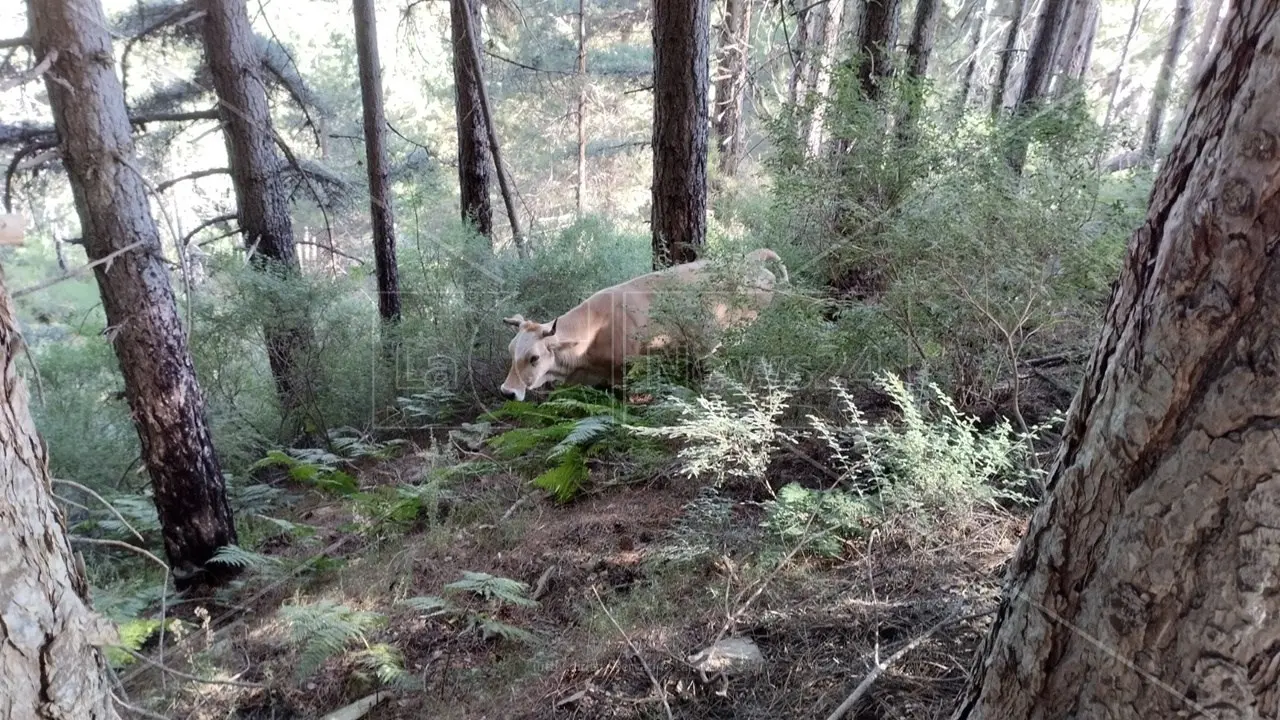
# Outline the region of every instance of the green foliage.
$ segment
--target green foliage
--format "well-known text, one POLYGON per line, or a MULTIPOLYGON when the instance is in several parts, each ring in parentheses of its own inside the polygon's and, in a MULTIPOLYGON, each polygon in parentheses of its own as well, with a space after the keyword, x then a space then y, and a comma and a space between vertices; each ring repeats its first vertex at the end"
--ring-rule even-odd
POLYGON ((270 467, 281 467, 286 469, 290 478, 294 481, 312 486, 329 493, 348 496, 358 492, 358 484, 355 478, 348 473, 335 467, 341 459, 323 451, 294 449, 289 451, 270 450, 265 457, 249 467, 249 471, 270 467))
POLYGON ((485 421, 506 420, 516 422, 518 426, 489 438, 487 444, 500 459, 514 461, 532 476, 534 485, 550 492, 559 502, 566 502, 577 496, 589 478, 588 458, 614 452, 635 451, 635 444, 626 431, 643 421, 640 415, 610 393, 586 387, 571 386, 554 390, 545 402, 538 404, 511 400, 480 418, 485 421))
POLYGON ((483 573, 464 571, 462 579, 445 585, 445 590, 461 593, 469 593, 483 600, 500 605, 504 603, 529 607, 537 606, 536 602, 527 597, 528 585, 506 578, 498 577, 483 573))
POLYGON ((280 615, 289 625, 293 642, 302 648, 296 677, 300 681, 309 676, 327 660, 346 651, 351 644, 358 642, 369 649, 368 634, 386 624, 386 616, 376 613, 353 610, 344 605, 325 600, 309 604, 286 604, 280 608, 280 615))
POLYGON ((767 503, 767 515, 764 525, 776 538, 788 546, 802 545, 816 554, 829 557, 838 557, 844 553, 846 540, 863 536, 878 521, 879 509, 858 493, 840 490, 820 491, 809 489, 794 483, 788 483, 778 491, 776 499, 767 503))
POLYGON ((484 573, 464 571, 462 579, 445 585, 446 593, 459 598, 464 604, 459 605, 445 598, 434 596, 418 596, 403 600, 400 604, 427 618, 442 617, 462 620, 462 633, 478 632, 485 641, 495 639, 526 644, 535 642, 537 638, 533 633, 500 620, 496 617, 506 605, 531 608, 539 604, 528 596, 529 588, 525 583, 484 573))

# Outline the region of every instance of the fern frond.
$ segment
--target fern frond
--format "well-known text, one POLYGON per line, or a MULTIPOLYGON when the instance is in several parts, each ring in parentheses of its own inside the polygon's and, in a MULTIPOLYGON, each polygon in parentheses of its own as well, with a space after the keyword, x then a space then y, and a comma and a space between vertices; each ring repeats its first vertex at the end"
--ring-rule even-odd
POLYGON ((490 600, 528 607, 537 606, 537 602, 528 597, 528 585, 519 581, 478 572, 464 571, 462 579, 446 585, 445 590, 459 592, 467 592, 486 600, 490 600))
POLYGON ((572 447, 560 455, 556 465, 534 478, 532 482, 537 487, 551 492, 557 501, 562 503, 567 502, 576 496, 589 478, 589 472, 585 459, 580 449, 572 447))
POLYGON ((218 548, 210 562, 218 563, 241 569, 260 569, 272 568, 280 565, 280 559, 261 554, 233 545, 229 545, 218 548))
POLYGON ((325 600, 305 605, 285 605, 278 611, 290 626, 293 640, 302 647, 298 670, 298 679, 306 678, 328 659, 343 652, 351 641, 364 638, 366 633, 386 623, 386 616, 376 613, 352 610, 344 605, 325 600))

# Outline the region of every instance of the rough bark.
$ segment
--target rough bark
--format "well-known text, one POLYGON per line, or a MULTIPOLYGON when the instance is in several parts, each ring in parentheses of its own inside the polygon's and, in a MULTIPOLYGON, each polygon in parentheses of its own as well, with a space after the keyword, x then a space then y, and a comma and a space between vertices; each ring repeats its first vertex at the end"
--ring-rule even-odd
POLYGON ((472 59, 477 53, 471 48, 469 27, 478 27, 480 22, 478 6, 466 0, 450 0, 451 25, 458 145, 458 168, 462 219, 474 226, 476 232, 492 240, 492 212, 491 195, 493 160, 487 125, 480 96, 481 84, 479 69, 472 59))
POLYGON ((653 170, 651 221, 652 229, 653 264, 655 269, 696 260, 704 244, 706 235, 709 41, 709 0, 653 0, 654 77, 653 170))
POLYGON ((115 71, 108 28, 97 0, 30 1, 28 5, 30 32, 38 56, 57 48, 58 56, 45 82, 61 143, 63 162, 71 183, 86 253, 91 261, 113 256, 113 260, 93 268, 109 327, 107 332, 118 358, 132 415, 141 441, 142 457, 150 476, 167 555, 176 584, 182 590, 194 584, 216 583, 234 573, 233 568, 208 562, 220 547, 237 543, 221 470, 208 430, 203 397, 196 378, 143 179, 133 161, 134 149, 121 86, 115 71))
MULTIPOLYGON (((289 278, 300 273, 293 232, 289 201, 284 181, 285 164, 277 149, 263 78, 261 55, 256 46, 245 0, 200 0, 203 13, 203 35, 205 52, 219 104, 233 187, 236 195, 238 222, 245 246, 255 267, 263 271, 289 278)), ((278 302, 268 310, 263 333, 281 407, 287 415, 307 405, 312 397, 312 374, 307 366, 312 353, 313 337, 309 316, 278 302)))
POLYGON ((1195 82, 1203 74, 1214 40, 1218 34, 1223 0, 1210 0, 1206 12, 1202 27, 1193 51, 1192 60, 1191 81, 1195 82))
POLYGON ((998 117, 1004 109, 1005 97, 1015 60, 1014 56, 1017 51, 1017 42, 1028 0, 1013 0, 1013 10, 999 59, 996 76, 992 91, 991 104, 991 113, 993 117, 998 117))
POLYGON ((988 0, 980 0, 976 10, 976 17, 972 22, 970 30, 968 46, 968 55, 964 65, 960 89, 956 97, 956 106, 960 111, 968 107, 973 85, 973 81, 977 71, 988 10, 988 0))
POLYGON ((719 36, 719 65, 717 74, 715 110, 713 114, 713 126, 719 150, 719 172, 725 176, 734 176, 745 153, 745 129, 743 123, 743 105, 747 84, 749 36, 751 17, 751 0, 725 0, 724 17, 719 36))
POLYGON ((1069 415, 1047 494, 1009 568, 1005 594, 955 718, 1067 718, 1276 717, 1280 709, 1280 626, 1274 621, 1280 610, 1280 377, 1276 348, 1280 337, 1280 126, 1274 109, 1280 97, 1280 3, 1253 0, 1231 13, 1212 71, 1195 88, 1173 150, 1157 177, 1146 221, 1135 233, 1084 382, 1069 415))
POLYGON ((353 7, 362 100, 366 156, 366 165, 369 188, 375 267, 378 288, 380 317, 387 322, 398 322, 401 316, 401 302, 399 293, 393 217, 386 146, 386 123, 383 102, 382 79, 377 41, 376 16, 373 0, 354 0, 353 7))
POLYGON ((821 150, 824 132, 827 97, 830 87, 832 63, 837 51, 837 42, 842 19, 843 4, 834 0, 830 0, 824 4, 809 11, 813 18, 815 35, 820 41, 818 53, 811 57, 809 71, 810 75, 806 83, 806 103, 813 102, 806 133, 806 150, 809 157, 817 157, 821 150))
POLYGON ((893 74, 891 54, 897 39, 900 8, 900 0, 866 0, 863 8, 864 12, 859 25, 858 42, 859 63, 857 75, 860 88, 867 99, 874 101, 881 97, 881 81, 893 74))
POLYGON ((585 117, 587 98, 587 47, 586 24, 586 0, 579 0, 577 27, 578 53, 577 60, 577 73, 578 89, 576 114, 577 138, 577 169, 575 187, 575 205, 577 214, 581 216, 584 211, 586 184, 586 169, 587 147, 585 117))
POLYGON ((1154 162, 1165 122, 1165 117, 1179 57, 1187 35, 1192 13, 1191 0, 1177 0, 1168 42, 1153 92, 1145 130, 1142 153, 1148 162, 1154 162))
POLYGON ((63 519, 52 499, 45 446, 37 433, 28 408, 28 393, 17 369, 22 343, 8 294, 0 274, 0 579, 0 673, 0 717, 51 720, 70 718, 93 720, 118 718, 109 696, 105 662, 96 647, 116 640, 109 625, 90 610, 88 586, 67 538, 63 519))
POLYGON ((1055 94, 1062 95, 1082 80, 1089 67, 1099 16, 1099 0, 1072 0, 1067 7, 1065 20, 1054 65, 1055 94))

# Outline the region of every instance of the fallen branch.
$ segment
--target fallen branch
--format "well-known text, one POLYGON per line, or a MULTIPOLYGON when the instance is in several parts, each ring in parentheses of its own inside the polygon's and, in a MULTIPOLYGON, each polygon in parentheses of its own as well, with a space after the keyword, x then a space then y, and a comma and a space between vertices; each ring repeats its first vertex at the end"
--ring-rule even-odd
POLYGON ((114 251, 102 258, 75 269, 55 278, 27 288, 20 289, 11 293, 11 297, 16 298, 42 290, 80 275, 100 265, 111 263, 119 256, 146 244, 146 240, 139 240, 123 248, 114 251))
POLYGON ((825 720, 840 720, 866 693, 883 672, 930 637, 940 629, 955 620, 958 616, 958 607, 940 621, 929 628, 922 634, 916 637, 895 653, 875 666, 844 701, 825 720))
POLYGON ((656 678, 640 651, 621 627, 600 597, 594 585, 591 590, 597 601, 609 620, 622 636, 641 664, 646 673, 663 705, 668 720, 673 720, 673 714, 667 699, 667 694, 656 678))

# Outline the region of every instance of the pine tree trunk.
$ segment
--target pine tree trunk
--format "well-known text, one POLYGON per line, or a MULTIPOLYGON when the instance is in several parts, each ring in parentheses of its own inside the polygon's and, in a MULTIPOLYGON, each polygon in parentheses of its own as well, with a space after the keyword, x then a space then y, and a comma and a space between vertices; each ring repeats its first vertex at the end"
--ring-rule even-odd
POLYGON ((859 30, 858 47, 859 53, 858 80, 864 96, 871 101, 879 100, 881 95, 881 81, 893 74, 891 54, 897 40, 900 0, 866 0, 859 30))
MULTIPOLYGON (((0 498, 0 607, 0 717, 39 720, 114 720, 117 716, 108 691, 107 669, 97 646, 116 641, 112 627, 90 610, 87 583, 69 543, 62 516, 53 502, 44 442, 38 435, 28 408, 28 393, 17 369, 23 344, 4 282, 0 274, 0 498)), ((53 0, 34 0, 52 6, 53 0)), ((95 17, 104 19, 99 9, 95 17)))
POLYGON ((720 33, 720 60, 717 75, 715 111, 713 117, 713 125, 719 149, 719 171, 723 176, 734 177, 745 152, 745 129, 743 123, 743 106, 747 83, 751 0, 725 0, 725 14, 720 33))
POLYGON ((784 24, 788 13, 795 18, 796 26, 794 37, 790 44, 792 69, 789 77, 787 101, 790 106, 797 107, 803 102, 805 80, 810 74, 812 27, 816 13, 807 0, 791 0, 791 2, 779 5, 784 24))
POLYGON ((973 82, 979 63, 984 31, 988 9, 988 0, 981 0, 977 10, 977 15, 970 30, 968 49, 968 57, 965 63, 960 89, 956 97, 956 106, 958 111, 962 111, 968 107, 973 86, 973 82))
MULTIPOLYGON (((219 104, 232 181, 237 200, 239 228, 255 268, 283 277, 294 277, 301 272, 296 254, 289 201, 283 178, 284 162, 277 148, 261 70, 261 62, 244 0, 201 0, 205 52, 219 104)), ((279 301, 265 312, 264 338, 281 405, 286 415, 309 405, 314 397, 312 367, 313 332, 306 312, 279 301)))
POLYGON ((932 53, 940 9, 939 0, 917 0, 911 35, 907 49, 907 63, 904 69, 913 84, 905 90, 902 109, 897 119, 895 132, 899 146, 905 148, 914 144, 916 137, 916 123, 925 98, 922 83, 927 77, 929 59, 932 53))
POLYGON ((1152 99, 1147 121, 1142 151, 1144 159, 1149 163, 1154 163, 1160 138, 1163 130, 1168 103, 1171 93, 1178 60, 1189 28, 1192 11, 1191 0, 1177 0, 1169 39, 1152 95, 1152 99))
POLYGON ((399 293, 393 217, 386 146, 386 123, 383 102, 382 77, 379 58, 374 0, 353 0, 357 51, 360 75, 366 155, 366 165, 369 188, 375 266, 379 298, 379 312, 384 322, 395 323, 401 318, 401 302, 399 293))
POLYGON ((578 89, 576 114, 577 136, 577 168, 575 188, 575 203, 577 215, 581 216, 584 211, 586 186, 586 171, 587 145, 585 123, 585 114, 587 99, 586 0, 579 0, 577 27, 578 52, 577 61, 577 73, 578 89))
POLYGON ((474 226, 476 232, 492 240, 492 208, 490 192, 492 183, 493 160, 487 125, 480 95, 481 78, 472 58, 478 52, 471 47, 469 27, 479 27, 480 22, 478 6, 468 0, 449 0, 450 5, 458 142, 458 164, 462 219, 474 226))
POLYGON ((1083 385, 1071 408, 1045 498, 1009 568, 1005 594, 955 719, 1068 718, 1278 717, 1277 651, 1280 596, 1280 449, 1276 433, 1280 394, 1276 338, 1280 337, 1280 259, 1273 250, 1280 231, 1280 159, 1275 114, 1280 88, 1280 3, 1245 0, 1231 17, 1212 71, 1194 90, 1174 148, 1157 177, 1146 222, 1134 235, 1083 385))
POLYGON ((90 260, 113 259, 94 268, 109 328, 107 333, 116 351, 153 491, 169 563, 178 588, 217 583, 234 574, 233 568, 208 562, 219 548, 237 542, 221 469, 213 448, 202 395, 196 377, 142 176, 133 161, 134 150, 123 92, 114 67, 110 36, 98 0, 29 0, 30 33, 37 56, 58 53, 45 82, 61 143, 63 162, 71 182, 85 249, 90 260))
POLYGON ((827 98, 830 89, 831 69, 837 50, 837 42, 841 25, 843 4, 834 0, 829 0, 825 4, 809 11, 813 19, 815 34, 821 41, 817 56, 811 56, 809 71, 810 75, 806 83, 806 102, 813 104, 806 134, 806 150, 809 157, 817 157, 821 150, 824 135, 827 98))
POLYGON ((1014 55, 1017 51, 1017 42, 1026 9, 1027 0, 1013 0, 1013 11, 1003 47, 1001 51, 995 80, 992 91, 991 104, 991 117, 999 117, 1003 112, 1006 94, 1015 61, 1014 55))
POLYGON ((707 177, 709 38, 709 0, 653 0, 654 81, 652 224, 653 262, 655 269, 696 260, 705 242, 707 218, 707 177))

